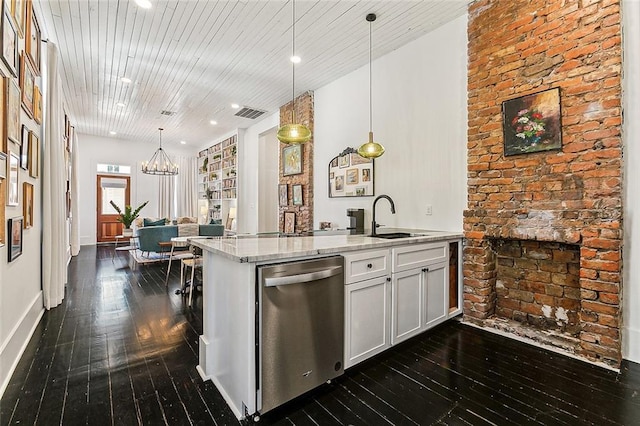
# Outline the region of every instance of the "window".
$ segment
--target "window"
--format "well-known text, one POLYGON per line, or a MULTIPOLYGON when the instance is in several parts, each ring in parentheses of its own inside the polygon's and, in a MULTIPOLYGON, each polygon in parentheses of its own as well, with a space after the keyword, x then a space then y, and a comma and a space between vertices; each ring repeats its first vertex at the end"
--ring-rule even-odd
POLYGON ((127 174, 127 175, 131 173, 131 167, 124 165, 115 165, 101 164, 97 164, 97 173, 122 174, 127 174))

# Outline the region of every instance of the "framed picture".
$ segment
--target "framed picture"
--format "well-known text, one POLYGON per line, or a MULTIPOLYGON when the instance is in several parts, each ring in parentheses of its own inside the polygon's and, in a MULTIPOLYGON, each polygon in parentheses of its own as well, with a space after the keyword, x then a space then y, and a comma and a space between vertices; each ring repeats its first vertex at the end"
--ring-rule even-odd
POLYGON ((42 94, 39 88, 40 87, 35 86, 34 95, 34 106, 33 117, 37 124, 41 124, 42 122, 42 94))
POLYGON ((8 221, 8 226, 9 240, 10 244, 8 252, 8 261, 10 262, 14 260, 22 254, 22 241, 23 221, 23 217, 18 217, 14 218, 10 218, 8 221))
POLYGON ((278 190, 279 188, 279 206, 287 206, 288 204, 288 185, 286 184, 280 184, 278 190))
POLYGON ((231 230, 233 225, 233 218, 229 216, 227 216, 225 227, 226 230, 231 230))
POLYGON ((346 183, 347 185, 351 185, 358 184, 359 182, 359 169, 353 168, 355 169, 348 169, 346 172, 346 183))
POLYGON ((560 88, 554 88, 502 102, 504 149, 504 155, 507 156, 562 149, 561 132, 561 119, 560 88))
POLYGON ((29 142, 29 129, 24 125, 22 125, 22 133, 21 142, 22 140, 20 151, 20 167, 25 170, 28 170, 29 150, 30 143, 29 142))
POLYGON ((39 139, 33 131, 29 131, 29 169, 31 177, 38 178, 39 174, 40 164, 40 156, 39 139))
POLYGON ((9 159, 8 170, 7 174, 9 178, 8 181, 7 190, 8 192, 7 205, 12 206, 17 206, 19 203, 18 185, 19 179, 18 171, 19 169, 19 157, 14 153, 10 151, 9 159))
POLYGON ((0 33, 2 37, 2 59, 13 76, 17 77, 18 63, 18 34, 11 18, 9 7, 6 0, 2 0, 2 18, 0 22, 0 33))
MULTIPOLYGON (((6 123, 7 119, 7 105, 6 101, 7 91, 7 85, 8 79, 6 78, 0 72, 0 81, 2 84, 2 90, 0 90, 0 119, 6 123)), ((6 136, 6 125, 0 125, 0 152, 7 153, 9 148, 8 145, 8 140, 6 136)))
POLYGON ((41 30, 34 11, 31 0, 27 0, 27 6, 26 11, 27 19, 25 43, 25 51, 29 61, 33 67, 33 68, 38 76, 40 73, 41 51, 41 30))
POLYGON ((294 144, 283 147, 282 152, 283 175, 286 176, 300 174, 302 173, 302 144, 294 144))
MULTIPOLYGON (((7 167, 7 163, 6 154, 0 152, 0 179, 6 179, 7 167)), ((3 208, 1 207, 0 207, 1 210, 3 208)))
POLYGON ((24 222, 23 226, 25 229, 33 227, 34 223, 34 187, 31 183, 23 182, 23 212, 24 222))
POLYGON ((20 121, 20 88, 14 78, 8 77, 5 84, 6 90, 6 124, 7 138, 16 143, 20 143, 21 132, 20 121))
POLYGON ((303 196, 302 185, 300 184, 296 184, 294 185, 293 186, 293 205, 303 205, 303 196))
POLYGON ((291 212, 285 212, 284 217, 284 233, 287 234, 291 234, 295 232, 295 213, 291 212))
POLYGON ((19 37, 24 37, 25 32, 26 14, 26 0, 11 0, 11 13, 14 19, 16 26, 17 32, 19 37))
POLYGON ((329 162, 328 174, 329 198, 340 197, 361 197, 374 195, 374 160, 362 157, 358 154, 356 149, 352 147, 347 147, 329 162), (358 185, 357 189, 354 187, 358 185))
POLYGON ((20 55, 20 89, 22 93, 22 103, 23 109, 27 112, 30 117, 33 117, 35 82, 35 73, 31 64, 28 60, 25 59, 25 54, 20 55))

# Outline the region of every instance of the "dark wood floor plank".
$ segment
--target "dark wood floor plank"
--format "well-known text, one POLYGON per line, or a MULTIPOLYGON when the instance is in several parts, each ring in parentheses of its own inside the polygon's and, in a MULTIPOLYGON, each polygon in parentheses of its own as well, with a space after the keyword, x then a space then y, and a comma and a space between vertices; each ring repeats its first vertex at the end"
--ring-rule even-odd
MULTIPOLYGON (((164 285, 165 263, 129 268, 128 253, 120 251, 112 262, 112 247, 86 247, 71 261, 65 300, 60 307, 45 312, 0 402, 0 424, 60 424, 104 424, 108 425, 165 424, 239 425, 237 420, 211 381, 203 382, 197 372, 199 335, 202 331, 202 299, 197 292, 192 309, 182 296, 173 294, 179 283, 179 267, 172 268, 168 290, 164 285)), ((640 365, 624 361, 618 373, 456 322, 450 322, 434 328, 346 371, 343 376, 261 416, 264 425, 474 425, 533 424, 556 425, 607 424, 640 425, 640 365)))

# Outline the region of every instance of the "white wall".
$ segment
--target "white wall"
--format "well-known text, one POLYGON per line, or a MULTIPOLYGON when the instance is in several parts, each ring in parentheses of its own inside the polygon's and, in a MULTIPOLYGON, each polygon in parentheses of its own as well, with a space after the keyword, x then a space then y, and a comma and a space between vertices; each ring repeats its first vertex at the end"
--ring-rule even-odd
MULTIPOLYGON (((78 134, 79 167, 79 232, 81 245, 95 244, 97 239, 96 214, 97 207, 96 188, 97 173, 96 168, 98 163, 107 164, 127 165, 131 167, 131 205, 136 206, 145 201, 150 201, 141 212, 141 217, 158 217, 158 176, 141 174, 140 168, 142 161, 148 161, 158 146, 153 143, 128 140, 84 134, 78 134)), ((165 145, 164 149, 171 156, 195 156, 193 147, 178 148, 165 145)))
MULTIPOLYGON (((377 208, 377 222, 389 226, 462 231, 462 217, 466 202, 467 80, 467 16, 465 15, 373 62, 373 123, 374 139, 386 148, 386 153, 375 161, 375 195, 386 194, 391 196, 395 202, 397 215, 391 215, 387 200, 381 200, 377 208), (433 215, 427 216, 425 212, 427 204, 433 206, 433 215)), ((369 126, 369 81, 367 65, 315 91, 314 176, 314 226, 318 229, 320 221, 330 221, 344 228, 348 223, 346 208, 365 208, 365 223, 369 228, 373 198, 328 198, 328 162, 347 147, 356 147, 367 141, 369 126)))
POLYGON ((274 128, 260 136, 258 145, 259 151, 259 155, 258 174, 259 178, 258 185, 258 232, 277 232, 279 227, 279 200, 278 196, 279 168, 279 155, 280 143, 276 136, 278 128, 274 128))
POLYGON ((636 0, 627 0, 622 3, 623 23, 624 63, 623 77, 624 121, 623 125, 624 157, 625 162, 624 179, 625 194, 624 203, 623 294, 623 357, 640 363, 640 262, 640 196, 640 145, 640 125, 637 120, 640 115, 640 83, 638 79, 640 72, 640 3, 636 0))

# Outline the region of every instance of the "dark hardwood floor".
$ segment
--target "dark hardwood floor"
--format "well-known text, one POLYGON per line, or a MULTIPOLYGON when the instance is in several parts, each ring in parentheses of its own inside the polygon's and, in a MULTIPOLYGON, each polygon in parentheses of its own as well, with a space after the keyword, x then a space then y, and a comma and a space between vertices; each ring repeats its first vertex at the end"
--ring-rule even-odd
MULTIPOLYGON (((64 304, 46 313, 37 328, 0 402, 0 424, 183 425, 238 425, 237 421, 212 383, 202 381, 196 371, 198 336, 202 326, 201 300, 197 297, 194 309, 188 309, 181 296, 173 294, 178 285, 178 267, 174 268, 168 292, 164 286, 165 265, 150 265, 131 270, 128 266, 128 254, 121 251, 113 262, 110 247, 84 247, 70 265, 70 282, 64 304)), ((349 370, 341 377, 263 416, 261 424, 304 425, 505 425, 540 424, 579 425, 640 424, 640 365, 626 362, 617 373, 464 325, 454 321, 423 334, 349 370)))

